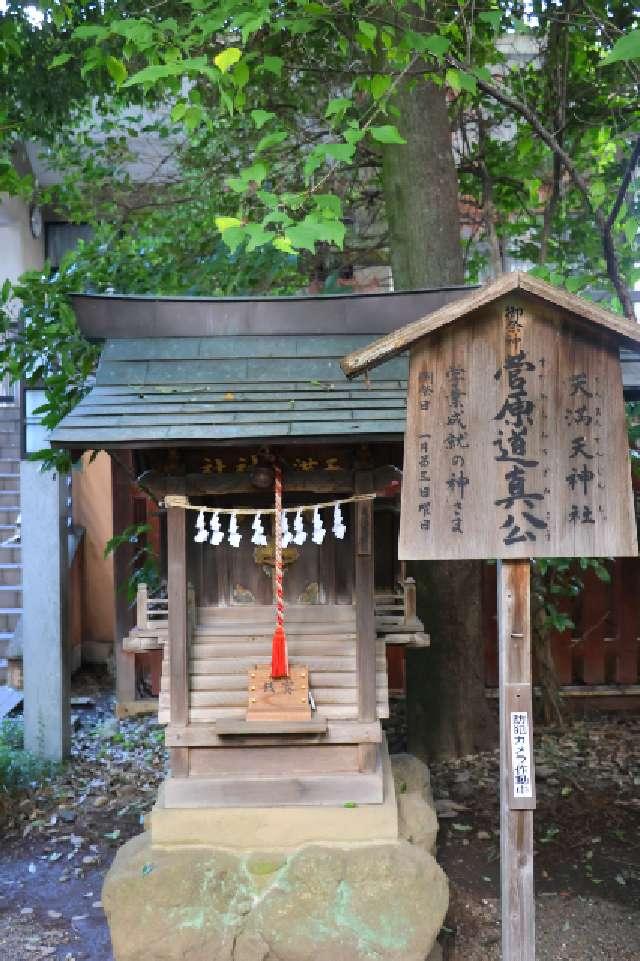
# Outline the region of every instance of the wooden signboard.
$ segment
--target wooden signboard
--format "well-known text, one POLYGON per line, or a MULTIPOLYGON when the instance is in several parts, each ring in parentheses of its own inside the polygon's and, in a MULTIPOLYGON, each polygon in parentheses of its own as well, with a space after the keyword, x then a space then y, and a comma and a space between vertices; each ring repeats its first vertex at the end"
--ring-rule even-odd
POLYGON ((399 557, 403 559, 526 558, 542 556, 621 556, 638 554, 617 338, 605 328, 582 324, 561 308, 540 301, 525 292, 515 291, 413 344, 411 355, 401 512, 399 557))
POLYGON ((533 753, 529 559, 534 557, 637 555, 637 544, 626 427, 618 350, 621 343, 638 348, 640 327, 527 275, 512 274, 342 359, 342 368, 351 377, 410 347, 411 351, 400 528, 399 559, 498 559, 502 961, 535 961, 535 924, 533 876, 533 814, 535 807, 535 777, 533 753))

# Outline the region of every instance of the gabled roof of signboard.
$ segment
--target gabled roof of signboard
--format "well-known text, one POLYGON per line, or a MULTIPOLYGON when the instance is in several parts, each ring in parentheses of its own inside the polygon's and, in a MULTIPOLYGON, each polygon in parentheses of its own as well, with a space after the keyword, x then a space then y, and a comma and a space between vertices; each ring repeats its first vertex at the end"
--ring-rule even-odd
POLYGON ((616 337, 623 346, 634 348, 640 345, 640 326, 571 293, 562 288, 556 287, 526 273, 515 272, 504 275, 493 282, 375 341, 363 349, 356 349, 343 358, 341 365, 347 377, 353 377, 380 364, 405 351, 416 341, 435 331, 451 324, 474 311, 487 305, 513 291, 520 290, 571 313, 580 320, 606 329, 616 337))

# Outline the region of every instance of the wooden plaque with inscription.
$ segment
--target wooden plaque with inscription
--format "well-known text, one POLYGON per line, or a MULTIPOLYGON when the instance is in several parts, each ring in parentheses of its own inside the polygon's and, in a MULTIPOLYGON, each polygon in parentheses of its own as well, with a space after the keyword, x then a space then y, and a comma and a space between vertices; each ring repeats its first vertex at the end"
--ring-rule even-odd
POLYGON ((626 426, 617 339, 608 329, 580 322, 564 310, 517 290, 420 339, 411 348, 399 553, 400 559, 528 558, 542 556, 621 556, 638 554, 626 426))
POLYGON ((247 721, 311 721, 311 709, 309 701, 309 681, 307 668, 303 666, 292 666, 288 677, 277 679, 272 678, 270 664, 254 665, 249 672, 248 708, 246 716, 247 721))

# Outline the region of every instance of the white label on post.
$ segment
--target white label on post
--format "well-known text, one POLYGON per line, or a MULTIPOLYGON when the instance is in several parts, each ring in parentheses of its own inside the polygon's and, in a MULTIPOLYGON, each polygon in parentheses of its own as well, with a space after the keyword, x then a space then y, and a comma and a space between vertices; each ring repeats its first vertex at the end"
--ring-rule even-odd
POLYGON ((530 739, 529 732, 529 720, 527 712, 511 712, 511 726, 510 730, 512 765, 512 789, 514 798, 533 798, 531 774, 530 739))

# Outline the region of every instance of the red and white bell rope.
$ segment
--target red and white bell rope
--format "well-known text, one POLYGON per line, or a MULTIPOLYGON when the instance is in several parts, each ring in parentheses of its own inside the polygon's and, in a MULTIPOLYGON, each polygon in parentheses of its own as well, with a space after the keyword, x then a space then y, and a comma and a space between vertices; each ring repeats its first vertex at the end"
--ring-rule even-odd
POLYGON ((273 678, 287 677, 289 673, 286 635, 284 629, 284 616, 282 534, 282 470, 276 464, 274 469, 275 475, 274 483, 275 491, 275 527, 274 548, 275 556, 274 581, 276 612, 276 624, 273 637, 272 644, 271 674, 273 678))

